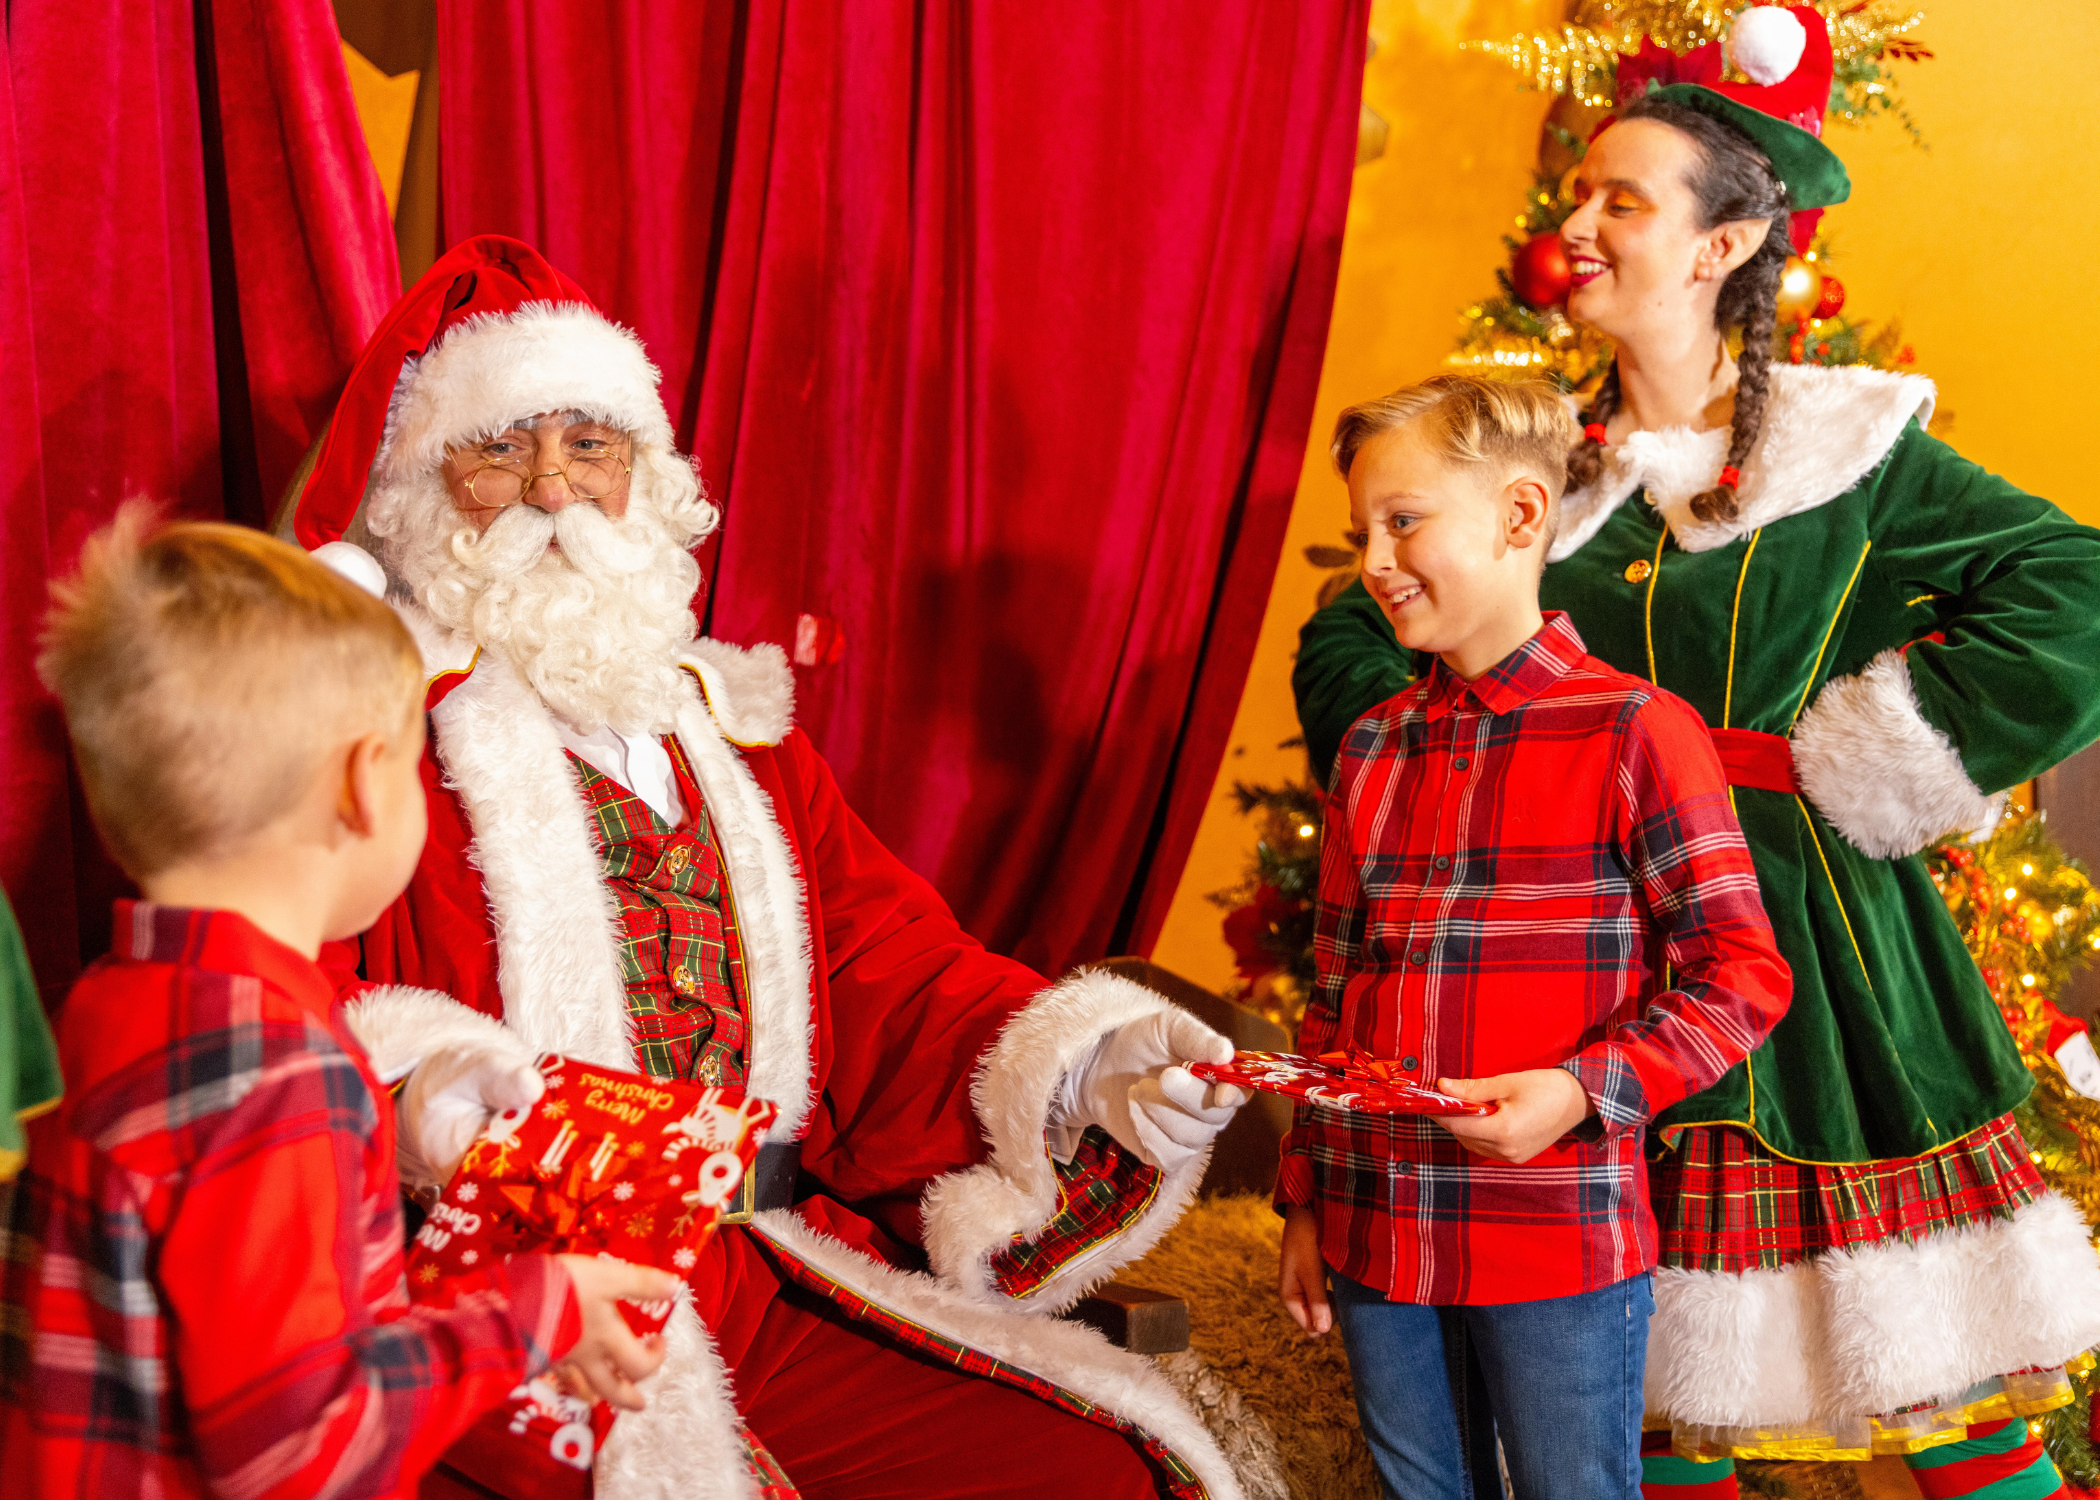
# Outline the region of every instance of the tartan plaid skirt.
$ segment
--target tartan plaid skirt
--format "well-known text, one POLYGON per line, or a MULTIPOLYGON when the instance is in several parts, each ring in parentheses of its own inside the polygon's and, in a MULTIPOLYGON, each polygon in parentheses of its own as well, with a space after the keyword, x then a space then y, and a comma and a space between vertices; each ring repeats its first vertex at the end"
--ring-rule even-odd
POLYGON ((1932 1234, 1985 1220, 2007 1218, 2046 1190, 2012 1118, 2008 1114, 1925 1156, 1852 1164, 1809 1164, 1778 1157, 1746 1131, 1726 1126, 1692 1126, 1678 1135, 1673 1149, 1659 1149, 1650 1162, 1650 1196, 1659 1224, 1659 1263, 1670 1267, 1730 1273, 1789 1265, 1825 1251, 1892 1241, 1914 1242, 1932 1234))

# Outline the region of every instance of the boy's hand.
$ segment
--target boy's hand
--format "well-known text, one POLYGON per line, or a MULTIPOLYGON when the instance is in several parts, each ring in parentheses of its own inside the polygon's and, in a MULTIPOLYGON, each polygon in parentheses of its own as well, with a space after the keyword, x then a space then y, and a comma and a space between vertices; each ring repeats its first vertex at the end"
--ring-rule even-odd
POLYGON ((1499 1109, 1486 1116, 1434 1116, 1470 1153, 1519 1165, 1542 1152, 1593 1112, 1595 1106, 1580 1082, 1567 1069, 1557 1067, 1529 1070, 1481 1079, 1438 1079, 1438 1089, 1468 1101, 1497 1103, 1499 1109))
POLYGON ((578 1394, 590 1393, 623 1410, 642 1410, 646 1402, 634 1383, 655 1372, 665 1356, 662 1334, 636 1337, 615 1304, 622 1299, 639 1303, 675 1298, 681 1282, 668 1273, 593 1255, 565 1254, 556 1257, 572 1279, 583 1327, 580 1339, 555 1366, 568 1389, 578 1394))
POLYGON ((1319 1246, 1316 1214, 1309 1207, 1298 1205, 1288 1209, 1281 1248, 1279 1292, 1283 1303, 1295 1322, 1310 1336, 1320 1336, 1332 1328, 1333 1316, 1326 1289, 1326 1268, 1319 1246))

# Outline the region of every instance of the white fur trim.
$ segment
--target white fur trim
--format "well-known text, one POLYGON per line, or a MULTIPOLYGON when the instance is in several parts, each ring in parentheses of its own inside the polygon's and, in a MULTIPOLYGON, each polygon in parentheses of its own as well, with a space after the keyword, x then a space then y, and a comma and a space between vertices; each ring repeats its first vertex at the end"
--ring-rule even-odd
POLYGON ((683 1290, 665 1329, 666 1355, 657 1373, 642 1385, 648 1407, 618 1416, 593 1464, 594 1493, 602 1500, 754 1500, 759 1492, 746 1464, 728 1370, 683 1290))
MULTIPOLYGON (((770 799, 696 694, 678 713, 677 732, 709 811, 728 879, 743 954, 752 1028, 747 1046, 747 1092, 777 1104, 780 1113, 767 1132, 767 1140, 790 1141, 803 1135, 812 1103, 815 1032, 811 999, 812 941, 803 885, 787 839, 770 799)), ((756 655, 752 676, 766 660, 756 655)))
POLYGON ((1937 396, 1930 380, 1863 367, 1775 366, 1763 429, 1743 465, 1737 518, 1728 522, 1701 523, 1690 516, 1690 498, 1715 484, 1725 459, 1729 436, 1725 427, 1701 432, 1682 427, 1636 433, 1604 450, 1604 470, 1595 484, 1565 497, 1549 561, 1559 561, 1579 550, 1630 495, 1643 488, 1687 553, 1710 550, 1775 521, 1816 508, 1848 492, 1882 462, 1911 419, 1928 422, 1937 396))
POLYGON ((1783 81, 1793 73, 1806 49, 1807 31, 1801 20, 1784 7, 1775 5, 1750 8, 1740 12, 1730 30, 1725 47, 1730 60, 1757 85, 1770 86, 1783 81))
POLYGON ((758 1214, 751 1228, 785 1251, 871 1302, 1103 1406, 1163 1442, 1194 1471, 1214 1500, 1242 1500, 1242 1489, 1214 1440, 1151 1360, 1115 1348, 1095 1330, 1078 1323, 975 1305, 932 1277, 890 1267, 806 1226, 790 1209, 758 1214))
POLYGON ((2068 1199, 2051 1192, 2007 1219, 1967 1226, 1910 1244, 1889 1243, 1847 1252, 1829 1252, 1788 1267, 1735 1274, 1656 1269, 1656 1311, 1648 1334, 1647 1409, 1682 1423, 1711 1427, 1772 1427, 1883 1414, 1914 1403, 1953 1400, 1979 1380, 2027 1368, 2056 1366, 2100 1341, 2100 1269, 2083 1215, 2068 1199))
POLYGON ((451 329, 431 352, 405 364, 390 408, 384 441, 374 465, 374 482, 392 482, 436 469, 450 447, 498 432, 514 420, 547 411, 577 410, 631 433, 639 442, 670 449, 673 433, 658 390, 658 375, 636 335, 580 304, 529 303, 509 314, 481 314, 451 329))
POLYGON ((564 753, 551 715, 506 658, 485 652, 471 677, 432 711, 438 758, 465 805, 474 836, 469 858, 481 870, 494 922, 505 1020, 534 1050, 558 1052, 609 1067, 634 1067, 619 959, 618 902, 604 881, 594 833, 580 784, 564 753))
POLYGON ((474 664, 477 648, 470 634, 453 632, 440 625, 419 607, 395 600, 395 612, 414 639, 421 654, 427 679, 446 673, 466 670, 474 664))
POLYGON ((711 639, 696 640, 683 659, 698 678, 709 708, 729 741, 742 746, 773 746, 783 741, 793 721, 794 677, 782 647, 766 642, 746 649, 711 639))
POLYGON ((378 559, 362 547, 350 542, 338 540, 324 543, 308 554, 333 572, 376 598, 385 598, 387 589, 385 572, 378 559))
POLYGON ((1172 1007, 1162 996, 1120 977, 1098 970, 1080 972, 1043 991, 1007 1024, 982 1060, 972 1086, 972 1100, 992 1153, 989 1161, 936 1179, 922 1195, 924 1241, 932 1266, 979 1306, 1062 1309, 1151 1248, 1182 1215, 1201 1183, 1210 1148, 1165 1175, 1151 1206, 1115 1236, 1068 1265, 1026 1298, 1009 1298, 994 1287, 990 1257, 1020 1236, 1031 1240, 1046 1227, 1057 1209, 1057 1180, 1045 1143, 1051 1105, 1068 1070, 1088 1056, 1101 1037, 1127 1023, 1172 1007))
POLYGON ((1903 654, 1893 648, 1879 653, 1858 675, 1829 680, 1792 730, 1793 757, 1804 792, 1842 836, 1871 857, 1887 859, 1911 855, 1951 831, 1969 832, 1994 826, 2003 810, 2004 796, 1989 796, 1971 780, 1949 738, 1922 716, 1903 654))
POLYGON ((344 1005, 343 1022, 363 1048, 375 1074, 389 1086, 404 1077, 427 1056, 450 1047, 471 1043, 530 1064, 537 1053, 496 1019, 472 1010, 438 990, 402 985, 381 985, 365 992, 344 1005))

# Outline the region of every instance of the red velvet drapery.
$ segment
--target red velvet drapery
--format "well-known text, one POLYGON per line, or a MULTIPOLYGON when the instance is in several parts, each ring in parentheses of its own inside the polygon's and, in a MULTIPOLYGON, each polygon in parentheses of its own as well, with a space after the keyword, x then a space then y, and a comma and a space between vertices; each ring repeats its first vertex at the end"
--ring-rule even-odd
POLYGON ((152 496, 183 514, 260 522, 328 410, 351 357, 399 290, 394 247, 381 191, 358 126, 327 0, 17 0, 6 9, 6 66, 0 79, 0 383, 15 419, 0 495, 6 650, 0 664, 0 877, 24 928, 41 985, 52 994, 105 942, 112 875, 68 783, 61 726, 33 676, 33 641, 49 575, 69 570, 82 539, 129 497, 152 496))
POLYGON ((801 671, 799 720, 836 766, 854 806, 901 856, 935 881, 977 935, 1048 970, 1151 941, 1210 789, 1259 624, 1306 438, 1349 187, 1366 8, 1364 0, 1026 6, 641 0, 612 14, 590 0, 443 0, 440 6, 442 238, 505 232, 533 241, 645 338, 664 371, 668 402, 728 517, 711 565, 710 630, 729 640, 795 642, 804 616, 843 643, 843 658, 801 671))

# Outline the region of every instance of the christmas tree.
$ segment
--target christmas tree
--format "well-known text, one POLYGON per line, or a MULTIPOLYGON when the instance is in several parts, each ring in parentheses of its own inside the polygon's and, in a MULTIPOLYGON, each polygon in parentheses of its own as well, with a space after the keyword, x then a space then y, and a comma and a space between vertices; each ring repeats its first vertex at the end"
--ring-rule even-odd
MULTIPOLYGON (((1991 836, 1975 844, 1945 843, 1931 855, 1931 868, 2035 1080, 2034 1091, 2016 1112, 2021 1131, 2044 1181, 2081 1205, 2089 1221, 2100 1224, 2100 1063, 2096 1065, 2086 1023, 2067 1016, 2054 1001, 2075 971, 2100 956, 2100 893, 2083 864, 2067 857, 2049 836, 2045 820, 2018 803, 1991 836)), ((2032 1420, 2067 1482, 2084 1490, 2100 1489, 2100 1462, 2091 1442, 2093 1375, 2075 1371, 2076 1403, 2032 1420)))

